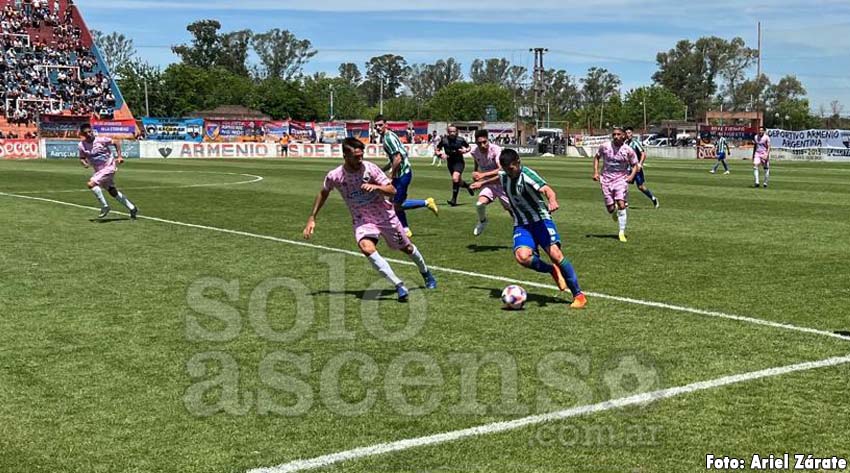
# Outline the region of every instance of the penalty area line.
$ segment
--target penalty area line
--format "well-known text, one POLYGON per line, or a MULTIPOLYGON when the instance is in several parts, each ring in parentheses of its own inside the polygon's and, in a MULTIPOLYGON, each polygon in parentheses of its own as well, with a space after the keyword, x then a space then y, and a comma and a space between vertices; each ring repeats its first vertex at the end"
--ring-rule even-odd
MULTIPOLYGON (((779 329, 798 332, 850 341, 850 337, 829 331, 793 325, 715 311, 704 310, 690 307, 605 294, 587 291, 588 296, 631 304, 735 321, 779 329)), ((149 220, 166 224, 258 239, 359 257, 363 255, 359 252, 320 245, 312 243, 241 231, 165 219, 143 215, 139 215, 138 219, 149 220)), ((435 271, 508 283, 517 283, 530 287, 534 287, 558 291, 556 286, 500 276, 480 273, 433 265, 428 267, 435 271)), ((0 196, 57 204, 81 209, 98 211, 99 208, 39 197, 0 192, 0 196)), ((415 266, 414 262, 390 258, 384 259, 395 264, 409 266, 415 266)), ((113 211, 119 215, 127 215, 126 213, 113 211)))

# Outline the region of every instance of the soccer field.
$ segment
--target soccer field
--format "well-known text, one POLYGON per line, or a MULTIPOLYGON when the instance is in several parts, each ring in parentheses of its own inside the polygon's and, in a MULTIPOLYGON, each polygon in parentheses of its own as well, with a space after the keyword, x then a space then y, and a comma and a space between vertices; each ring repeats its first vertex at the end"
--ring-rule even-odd
MULTIPOLYGON (((850 341, 834 333, 850 330, 850 242, 850 165, 775 162, 770 189, 753 189, 751 165, 735 160, 731 175, 709 175, 710 162, 650 160, 646 184, 661 198, 659 209, 632 187, 627 244, 616 240, 617 226, 605 212, 589 159, 526 159, 556 190, 562 208, 553 216, 590 302, 586 311, 571 311, 548 277, 519 267, 513 260, 511 220, 496 204, 489 209, 490 227, 476 239, 474 201, 463 193, 461 207, 442 207, 438 218, 426 210, 409 212, 415 242, 438 277, 439 289, 426 292, 415 266, 382 243, 378 248, 412 290, 410 304, 398 304, 391 287, 356 252, 348 211, 335 191, 319 217, 315 238, 305 247, 300 234, 325 173, 340 162, 328 160, 128 161, 117 175, 118 187, 141 208, 139 221, 130 221, 115 201, 110 217, 98 222, 95 198, 84 188, 89 171, 70 161, 0 162, 0 424, 0 472, 174 472, 313 471, 638 472, 705 471, 707 454, 751 460, 752 455, 794 453, 850 458, 850 341), (513 280, 530 291, 524 311, 500 311, 499 292, 513 280)), ((443 204, 451 191, 447 171, 417 160, 410 198, 434 197, 443 204)))

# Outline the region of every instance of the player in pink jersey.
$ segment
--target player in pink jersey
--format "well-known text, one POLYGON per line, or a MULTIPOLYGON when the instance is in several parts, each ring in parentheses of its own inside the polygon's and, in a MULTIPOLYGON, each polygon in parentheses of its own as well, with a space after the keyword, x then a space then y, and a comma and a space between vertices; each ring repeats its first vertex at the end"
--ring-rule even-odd
POLYGON ((83 124, 80 129, 81 140, 78 145, 79 158, 84 168, 91 166, 94 172, 86 185, 94 194, 101 206, 101 211, 98 218, 104 218, 111 211, 103 192, 103 186, 107 189, 108 193, 128 209, 131 219, 135 220, 139 210, 134 204, 115 187, 114 178, 118 165, 123 164, 123 159, 120 145, 107 137, 95 137, 92 128, 89 124, 83 124), (114 158, 110 146, 115 148, 117 158, 114 158))
POLYGON ((358 140, 353 138, 346 138, 343 142, 344 164, 330 171, 325 177, 324 184, 317 196, 303 233, 304 239, 310 239, 314 233, 316 225, 315 219, 333 189, 338 189, 348 207, 352 217, 355 236, 360 250, 367 258, 375 269, 395 286, 400 302, 407 302, 409 292, 401 279, 397 277, 387 261, 378 252, 376 246, 381 236, 391 248, 402 251, 416 264, 425 281, 426 288, 435 290, 437 283, 417 247, 412 244, 395 212, 393 204, 386 199, 395 196, 396 191, 391 181, 377 165, 363 160, 365 145, 358 140))
POLYGON ((593 180, 600 182, 607 210, 619 224, 619 238, 622 243, 627 241, 625 234, 627 219, 627 211, 626 204, 628 200, 628 189, 639 169, 637 155, 631 147, 625 144, 626 134, 622 128, 615 127, 612 133, 612 141, 604 143, 599 149, 594 159, 594 169, 593 180), (603 166, 601 176, 599 170, 599 163, 601 159, 603 166))
POLYGON ((489 134, 487 130, 480 129, 475 132, 475 139, 476 145, 471 152, 474 159, 475 170, 473 174, 474 183, 469 186, 471 190, 481 189, 476 206, 479 221, 473 232, 475 236, 482 234, 487 225, 486 208, 489 204, 498 199, 505 210, 511 213, 510 202, 503 189, 501 183, 498 179, 498 174, 500 170, 499 159, 502 149, 498 146, 489 142, 489 134))
POLYGON ((763 187, 767 189, 770 176, 770 167, 769 163, 770 153, 770 137, 765 133, 766 129, 762 125, 759 129, 758 135, 754 138, 753 158, 754 180, 755 178, 754 187, 759 188, 759 165, 763 166, 764 170, 764 182, 763 187))

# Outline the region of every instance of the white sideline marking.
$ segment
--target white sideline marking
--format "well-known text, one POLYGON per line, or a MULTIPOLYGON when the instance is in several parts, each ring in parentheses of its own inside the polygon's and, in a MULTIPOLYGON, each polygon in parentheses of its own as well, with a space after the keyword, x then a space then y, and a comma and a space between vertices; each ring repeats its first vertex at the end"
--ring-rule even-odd
MULTIPOLYGON (((153 186, 125 187, 121 185, 120 190, 136 190, 169 189, 194 188, 206 187, 225 186, 239 185, 256 183, 264 180, 264 177, 250 174, 222 172, 200 171, 183 170, 177 171, 143 170, 135 170, 132 172, 157 172, 180 173, 189 173, 210 174, 229 175, 247 177, 252 179, 243 181, 216 183, 208 183, 185 185, 153 186)), ((90 190, 83 188, 84 189, 61 190, 25 191, 15 193, 17 194, 44 194, 90 192, 90 190)))
POLYGON ((469 428, 432 435, 379 444, 331 454, 305 460, 299 460, 273 467, 253 469, 247 473, 290 473, 319 468, 346 461, 426 446, 450 442, 465 438, 492 434, 514 430, 529 426, 601 412, 633 405, 653 402, 705 390, 714 389, 734 384, 796 372, 840 365, 850 363, 850 355, 811 362, 807 362, 718 378, 686 385, 649 392, 590 405, 580 406, 564 410, 507 421, 491 423, 469 428))
MULTIPOLYGON (((839 334, 823 330, 770 321, 754 318, 663 303, 610 295, 592 292, 585 292, 588 296, 632 304, 731 320, 775 328, 846 340, 850 338, 839 334)), ((311 243, 240 231, 170 220, 147 216, 139 215, 138 218, 168 224, 264 240, 361 257, 359 252, 318 245, 311 243)), ((509 283, 518 283, 526 286, 541 288, 558 291, 556 286, 504 277, 472 272, 437 266, 430 266, 431 270, 509 283)), ((52 203, 88 210, 98 211, 101 209, 67 202, 44 198, 0 192, 2 196, 52 203)), ((385 258, 390 262, 401 265, 415 266, 414 262, 396 259, 385 258)), ((113 211, 114 214, 127 215, 126 213, 113 211)))

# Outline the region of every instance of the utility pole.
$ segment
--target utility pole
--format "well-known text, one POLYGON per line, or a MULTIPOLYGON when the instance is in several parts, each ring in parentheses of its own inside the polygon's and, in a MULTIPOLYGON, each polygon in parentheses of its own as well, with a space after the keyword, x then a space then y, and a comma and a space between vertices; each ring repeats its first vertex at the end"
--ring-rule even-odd
POLYGON ((149 106, 148 85, 146 77, 144 80, 145 106, 146 108, 146 116, 150 118, 149 106))
POLYGON ((334 117, 334 88, 332 84, 330 87, 330 116, 329 120, 332 121, 334 117))
POLYGON ((642 102, 643 108, 643 117, 644 121, 643 134, 646 135, 647 133, 647 120, 646 99, 646 88, 643 88, 642 91, 643 98, 642 102))
POLYGON ((761 75, 761 55, 762 57, 761 50, 762 50, 761 43, 761 24, 759 20, 757 28, 757 75, 756 80, 758 81, 761 75))
POLYGON ((535 119, 535 123, 540 118, 542 105, 541 103, 545 90, 544 78, 545 70, 543 60, 544 54, 548 52, 548 48, 533 48, 528 50, 535 53, 535 63, 533 73, 533 81, 534 101, 533 108, 535 119))
POLYGON ((384 81, 382 77, 380 80, 380 99, 379 112, 382 116, 383 114, 383 101, 384 81))

